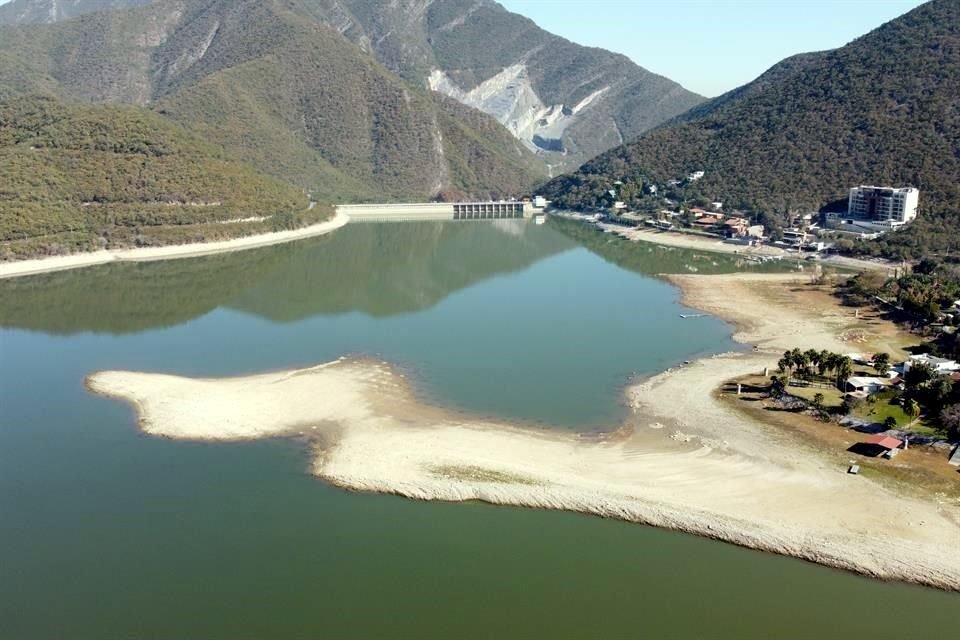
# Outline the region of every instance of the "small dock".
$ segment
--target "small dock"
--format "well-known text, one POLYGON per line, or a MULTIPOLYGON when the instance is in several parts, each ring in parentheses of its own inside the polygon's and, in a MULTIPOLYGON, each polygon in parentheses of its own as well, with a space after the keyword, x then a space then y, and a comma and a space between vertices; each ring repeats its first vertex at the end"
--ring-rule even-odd
POLYGON ((949 459, 949 464, 956 466, 960 466, 960 444, 956 445, 949 459))

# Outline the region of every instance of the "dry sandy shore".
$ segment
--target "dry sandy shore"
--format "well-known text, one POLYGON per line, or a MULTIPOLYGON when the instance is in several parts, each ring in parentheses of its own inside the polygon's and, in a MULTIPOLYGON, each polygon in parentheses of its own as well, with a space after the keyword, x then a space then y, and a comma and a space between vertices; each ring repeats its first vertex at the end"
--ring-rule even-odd
POLYGON ((0 279, 94 266, 119 261, 138 262, 196 257, 263 247, 326 234, 345 225, 349 219, 345 214, 338 213, 332 218, 324 222, 294 230, 253 235, 223 241, 120 250, 108 250, 29 260, 0 263, 0 279))
MULTIPOLYGON (((762 352, 715 356, 630 387, 627 398, 636 411, 629 423, 601 438, 472 419, 417 400, 407 380, 386 363, 343 360, 307 369, 228 379, 196 379, 148 373, 100 372, 87 379, 92 391, 134 404, 143 430, 156 436, 187 439, 230 440, 285 436, 307 437, 314 445, 313 473, 343 488, 398 494, 418 499, 469 500, 583 512, 681 530, 883 578, 960 590, 960 508, 956 505, 899 494, 864 477, 855 477, 722 405, 711 393, 722 381, 770 362, 762 352)), ((675 278, 685 291, 685 301, 737 322, 739 339, 757 342, 764 351, 794 346, 842 349, 838 334, 846 322, 842 311, 819 315, 802 309, 781 307, 751 290, 765 285, 787 286, 796 276, 695 276, 675 278)))

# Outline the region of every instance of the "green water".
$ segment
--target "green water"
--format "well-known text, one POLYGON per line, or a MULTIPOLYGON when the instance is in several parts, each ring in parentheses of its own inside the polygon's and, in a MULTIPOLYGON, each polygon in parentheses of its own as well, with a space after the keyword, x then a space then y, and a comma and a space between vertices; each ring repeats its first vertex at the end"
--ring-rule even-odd
POLYGON ((472 412, 540 422, 566 429, 611 426, 620 418, 619 391, 630 376, 650 374, 694 356, 734 348, 727 325, 713 318, 679 319, 678 291, 646 273, 728 271, 743 267, 730 258, 630 244, 576 226, 480 223, 351 225, 326 238, 245 253, 185 261, 121 265, 0 282, 0 638, 623 638, 950 637, 960 604, 955 595, 901 585, 887 585, 804 563, 656 529, 570 514, 464 504, 418 503, 394 497, 352 494, 333 489, 307 475, 308 455, 295 440, 205 445, 140 436, 129 407, 87 394, 81 381, 92 370, 115 368, 219 376, 314 364, 347 353, 379 355, 410 370, 427 397, 472 412))

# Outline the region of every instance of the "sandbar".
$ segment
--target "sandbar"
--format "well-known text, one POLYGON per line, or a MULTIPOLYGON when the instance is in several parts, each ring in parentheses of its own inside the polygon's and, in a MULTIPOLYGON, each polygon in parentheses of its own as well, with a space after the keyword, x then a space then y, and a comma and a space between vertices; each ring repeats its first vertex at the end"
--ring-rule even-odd
POLYGON ((292 436, 307 439, 313 452, 311 471, 332 484, 351 490, 390 493, 423 500, 471 501, 581 512, 684 531, 757 549, 793 556, 874 577, 960 591, 960 505, 949 500, 910 494, 863 476, 851 477, 840 467, 727 406, 712 395, 723 380, 761 368, 779 348, 792 347, 843 348, 846 312, 784 307, 756 292, 764 286, 802 285, 803 276, 730 275, 673 277, 685 292, 684 302, 724 316, 738 325, 737 339, 756 344, 758 350, 714 356, 631 385, 625 394, 633 412, 628 422, 597 436, 467 416, 422 401, 405 375, 386 362, 347 358, 310 368, 231 378, 199 379, 163 374, 109 371, 92 374, 86 382, 92 391, 131 403, 137 410, 141 430, 160 438, 223 441, 292 436))

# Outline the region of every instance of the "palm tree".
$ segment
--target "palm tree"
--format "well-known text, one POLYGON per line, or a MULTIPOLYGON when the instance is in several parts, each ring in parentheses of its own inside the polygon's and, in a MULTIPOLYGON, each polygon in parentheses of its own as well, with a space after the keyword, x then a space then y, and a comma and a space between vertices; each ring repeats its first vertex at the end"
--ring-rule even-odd
POLYGON ((818 372, 820 376, 824 376, 829 368, 830 359, 833 354, 826 350, 820 350, 817 365, 818 372))
POLYGON ((839 354, 829 353, 827 357, 825 368, 825 372, 835 372, 837 369, 842 358, 839 354))
POLYGON ((844 356, 840 356, 835 369, 836 373, 837 385, 838 388, 843 389, 843 385, 851 376, 853 372, 852 362, 849 357, 844 356))
POLYGON ((809 349, 804 352, 804 356, 808 367, 817 367, 821 353, 814 349, 809 349))
POLYGON ((787 374, 788 380, 793 364, 792 359, 789 351, 784 353, 784 356, 778 360, 777 365, 779 370, 787 374))
POLYGON ((790 351, 790 356, 795 367, 796 368, 805 368, 807 365, 805 354, 798 349, 799 348, 795 348, 790 351))

